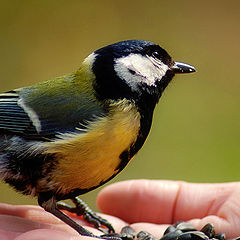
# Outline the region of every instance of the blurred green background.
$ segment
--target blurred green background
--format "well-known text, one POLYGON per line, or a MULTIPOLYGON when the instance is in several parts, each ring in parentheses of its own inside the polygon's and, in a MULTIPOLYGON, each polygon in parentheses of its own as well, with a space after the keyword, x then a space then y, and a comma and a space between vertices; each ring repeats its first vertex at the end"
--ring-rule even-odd
MULTIPOLYGON (((16 1, 0 0, 0 67, 1 79, 0 90, 5 91, 31 84, 71 72, 79 67, 81 61, 91 52, 103 46, 117 41, 129 39, 139 39, 150 40, 163 46, 172 56, 176 61, 184 61, 195 66, 199 72, 193 74, 176 76, 165 92, 155 112, 153 126, 148 140, 141 151, 121 174, 109 182, 138 178, 183 180, 197 182, 211 182, 238 181, 240 177, 239 171, 240 167, 240 113, 239 109, 240 101, 240 81, 239 77, 240 39, 240 1, 227 0, 229 1, 205 0, 198 1, 182 0, 160 1, 154 0, 114 1, 48 0, 34 1, 26 0, 16 1)), ((5 184, 0 184, 0 201, 17 204, 37 204, 36 199, 20 195, 5 184)), ((99 189, 82 196, 95 209, 95 198, 99 189)))

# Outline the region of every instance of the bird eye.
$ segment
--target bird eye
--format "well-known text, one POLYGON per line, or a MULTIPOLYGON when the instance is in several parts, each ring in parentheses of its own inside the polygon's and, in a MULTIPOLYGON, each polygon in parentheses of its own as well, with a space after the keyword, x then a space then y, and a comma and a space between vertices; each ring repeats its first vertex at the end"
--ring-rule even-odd
POLYGON ((158 51, 156 51, 152 53, 152 56, 158 59, 160 58, 160 55, 158 51))

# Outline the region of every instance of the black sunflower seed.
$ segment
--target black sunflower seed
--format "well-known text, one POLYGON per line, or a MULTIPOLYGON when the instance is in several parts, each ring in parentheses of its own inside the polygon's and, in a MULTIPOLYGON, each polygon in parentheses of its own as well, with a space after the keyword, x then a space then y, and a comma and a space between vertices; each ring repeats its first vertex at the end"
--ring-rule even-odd
POLYGON ((130 226, 126 226, 122 228, 120 234, 123 236, 121 237, 127 240, 129 239, 129 240, 133 239, 132 240, 134 239, 136 235, 136 231, 132 228, 130 226))
POLYGON ((193 231, 197 231, 191 224, 184 222, 178 222, 174 224, 175 227, 183 232, 193 231))
POLYGON ((176 240, 184 233, 180 230, 176 229, 175 230, 164 235, 160 240, 176 240))
POLYGON ((209 238, 213 238, 215 235, 215 231, 213 225, 210 223, 206 224, 205 227, 204 225, 200 231, 206 234, 209 238))
POLYGON ((165 231, 163 235, 163 236, 171 232, 175 232, 173 231, 177 230, 176 227, 172 226, 169 226, 165 231))
POLYGON ((137 240, 158 240, 158 239, 149 233, 145 231, 140 231, 137 235, 137 240))

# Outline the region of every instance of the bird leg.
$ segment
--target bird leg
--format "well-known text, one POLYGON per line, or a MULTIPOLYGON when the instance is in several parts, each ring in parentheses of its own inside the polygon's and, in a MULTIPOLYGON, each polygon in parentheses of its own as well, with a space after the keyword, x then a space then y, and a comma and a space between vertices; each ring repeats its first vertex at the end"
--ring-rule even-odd
POLYGON ((52 214, 67 224, 74 229, 80 234, 84 236, 96 237, 92 234, 92 233, 81 226, 74 221, 66 215, 60 211, 57 207, 57 205, 56 201, 53 197, 46 200, 44 197, 45 196, 40 195, 38 199, 39 205, 42 207, 48 212, 52 214))
POLYGON ((72 213, 76 213, 78 216, 82 216, 83 214, 83 218, 89 223, 93 224, 96 228, 104 233, 114 233, 115 232, 111 224, 106 220, 99 216, 87 206, 87 204, 79 198, 77 197, 71 199, 72 201, 75 205, 75 207, 73 207, 64 203, 61 202, 57 203, 58 210, 59 209, 68 211, 72 213), (105 228, 101 228, 101 224, 102 225, 108 228, 108 232, 106 232, 106 230, 105 228))

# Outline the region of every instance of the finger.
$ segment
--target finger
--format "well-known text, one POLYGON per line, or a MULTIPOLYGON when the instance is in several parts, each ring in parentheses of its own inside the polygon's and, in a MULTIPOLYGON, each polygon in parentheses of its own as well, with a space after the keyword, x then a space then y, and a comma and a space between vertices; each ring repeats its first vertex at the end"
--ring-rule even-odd
POLYGON ((10 232, 2 230, 0 230, 0 239, 5 240, 5 239, 8 240, 15 240, 17 236, 21 235, 19 234, 21 233, 14 232, 10 232))
POLYGON ((100 209, 105 213, 114 215, 130 223, 139 222, 166 223, 170 224, 178 220, 183 220, 185 221, 194 218, 203 218, 209 215, 216 215, 222 218, 239 218, 240 208, 238 201, 240 194, 240 183, 209 184, 196 184, 183 182, 148 180, 135 180, 131 181, 127 181, 114 184, 107 187, 101 191, 98 197, 98 204, 100 209))
MULTIPOLYGON (((13 206, 6 204, 1 204, 0 212, 5 214, 0 214, 0 231, 7 232, 9 235, 11 232, 22 233, 27 232, 36 229, 52 229, 60 231, 68 232, 72 234, 78 234, 75 230, 60 220, 48 213, 41 209, 37 207, 31 206, 13 206), (14 214, 18 216, 14 216, 14 214)), ((96 229, 92 228, 88 226, 83 227, 87 229, 97 235, 103 234, 96 229)), ((77 223, 83 226, 84 221, 80 220, 75 216, 73 217, 71 216, 77 223)))
POLYGON ((47 223, 52 224, 60 224, 63 222, 51 214, 47 212, 38 206, 26 205, 13 205, 2 203, 0 203, 0 214, 5 215, 13 216, 28 219, 35 221, 47 223))
POLYGON ((10 231, 19 232, 24 232, 29 231, 34 229, 43 228, 49 228, 51 227, 47 224, 40 223, 26 219, 18 217, 5 215, 0 215, 0 226, 1 230, 7 231, 12 232, 10 231))
POLYGON ((43 229, 39 230, 35 230, 27 232, 23 234, 22 234, 13 240, 47 240, 51 239, 66 240, 89 240, 98 239, 96 238, 89 237, 77 235, 71 235, 71 234, 60 231, 50 230, 43 229))
MULTIPOLYGON (((26 205, 13 205, 2 203, 0 203, 0 215, 2 215, 13 216, 31 220, 34 221, 41 222, 45 224, 62 224, 63 222, 56 217, 49 213, 45 211, 45 210, 38 206, 26 205)), ((98 214, 109 220, 109 222, 113 222, 116 226, 125 226, 127 223, 115 217, 104 214, 98 214)), ((83 220, 82 216, 77 216, 76 214, 70 213, 67 211, 62 211, 66 214, 76 221, 81 225, 87 225, 92 226, 89 224, 87 224, 87 222, 83 220)))
MULTIPOLYGON (((76 233, 75 231, 66 224, 52 215, 48 213, 41 208, 36 206, 17 206, 5 204, 0 204, 0 229, 2 230, 11 232, 14 227, 14 231, 17 232, 23 233, 31 230, 44 228, 47 229, 54 229, 59 230, 76 233)), ((98 214, 100 215, 111 223, 116 231, 116 232, 120 232, 123 226, 129 225, 127 223, 118 218, 104 214, 98 214)), ((75 214, 70 213, 64 212, 69 215, 71 219, 72 219, 85 228, 87 228, 92 232, 97 235, 103 234, 94 228, 90 228, 91 224, 89 224, 80 217, 75 214)))
POLYGON ((55 224, 43 223, 30 220, 19 217, 4 215, 0 215, 0 230, 2 231, 11 233, 12 232, 19 233, 23 233, 37 229, 49 229, 67 232, 73 234, 77 234, 77 232, 67 225, 62 222, 62 224, 55 224))
POLYGON ((113 215, 118 217, 126 221, 131 223, 140 222, 163 223, 171 223, 172 217, 172 213, 174 210, 175 203, 177 194, 179 190, 179 182, 160 181, 138 180, 133 180, 131 181, 127 181, 121 182, 108 186, 102 190, 99 194, 97 199, 97 203, 100 209, 105 213, 113 215))

